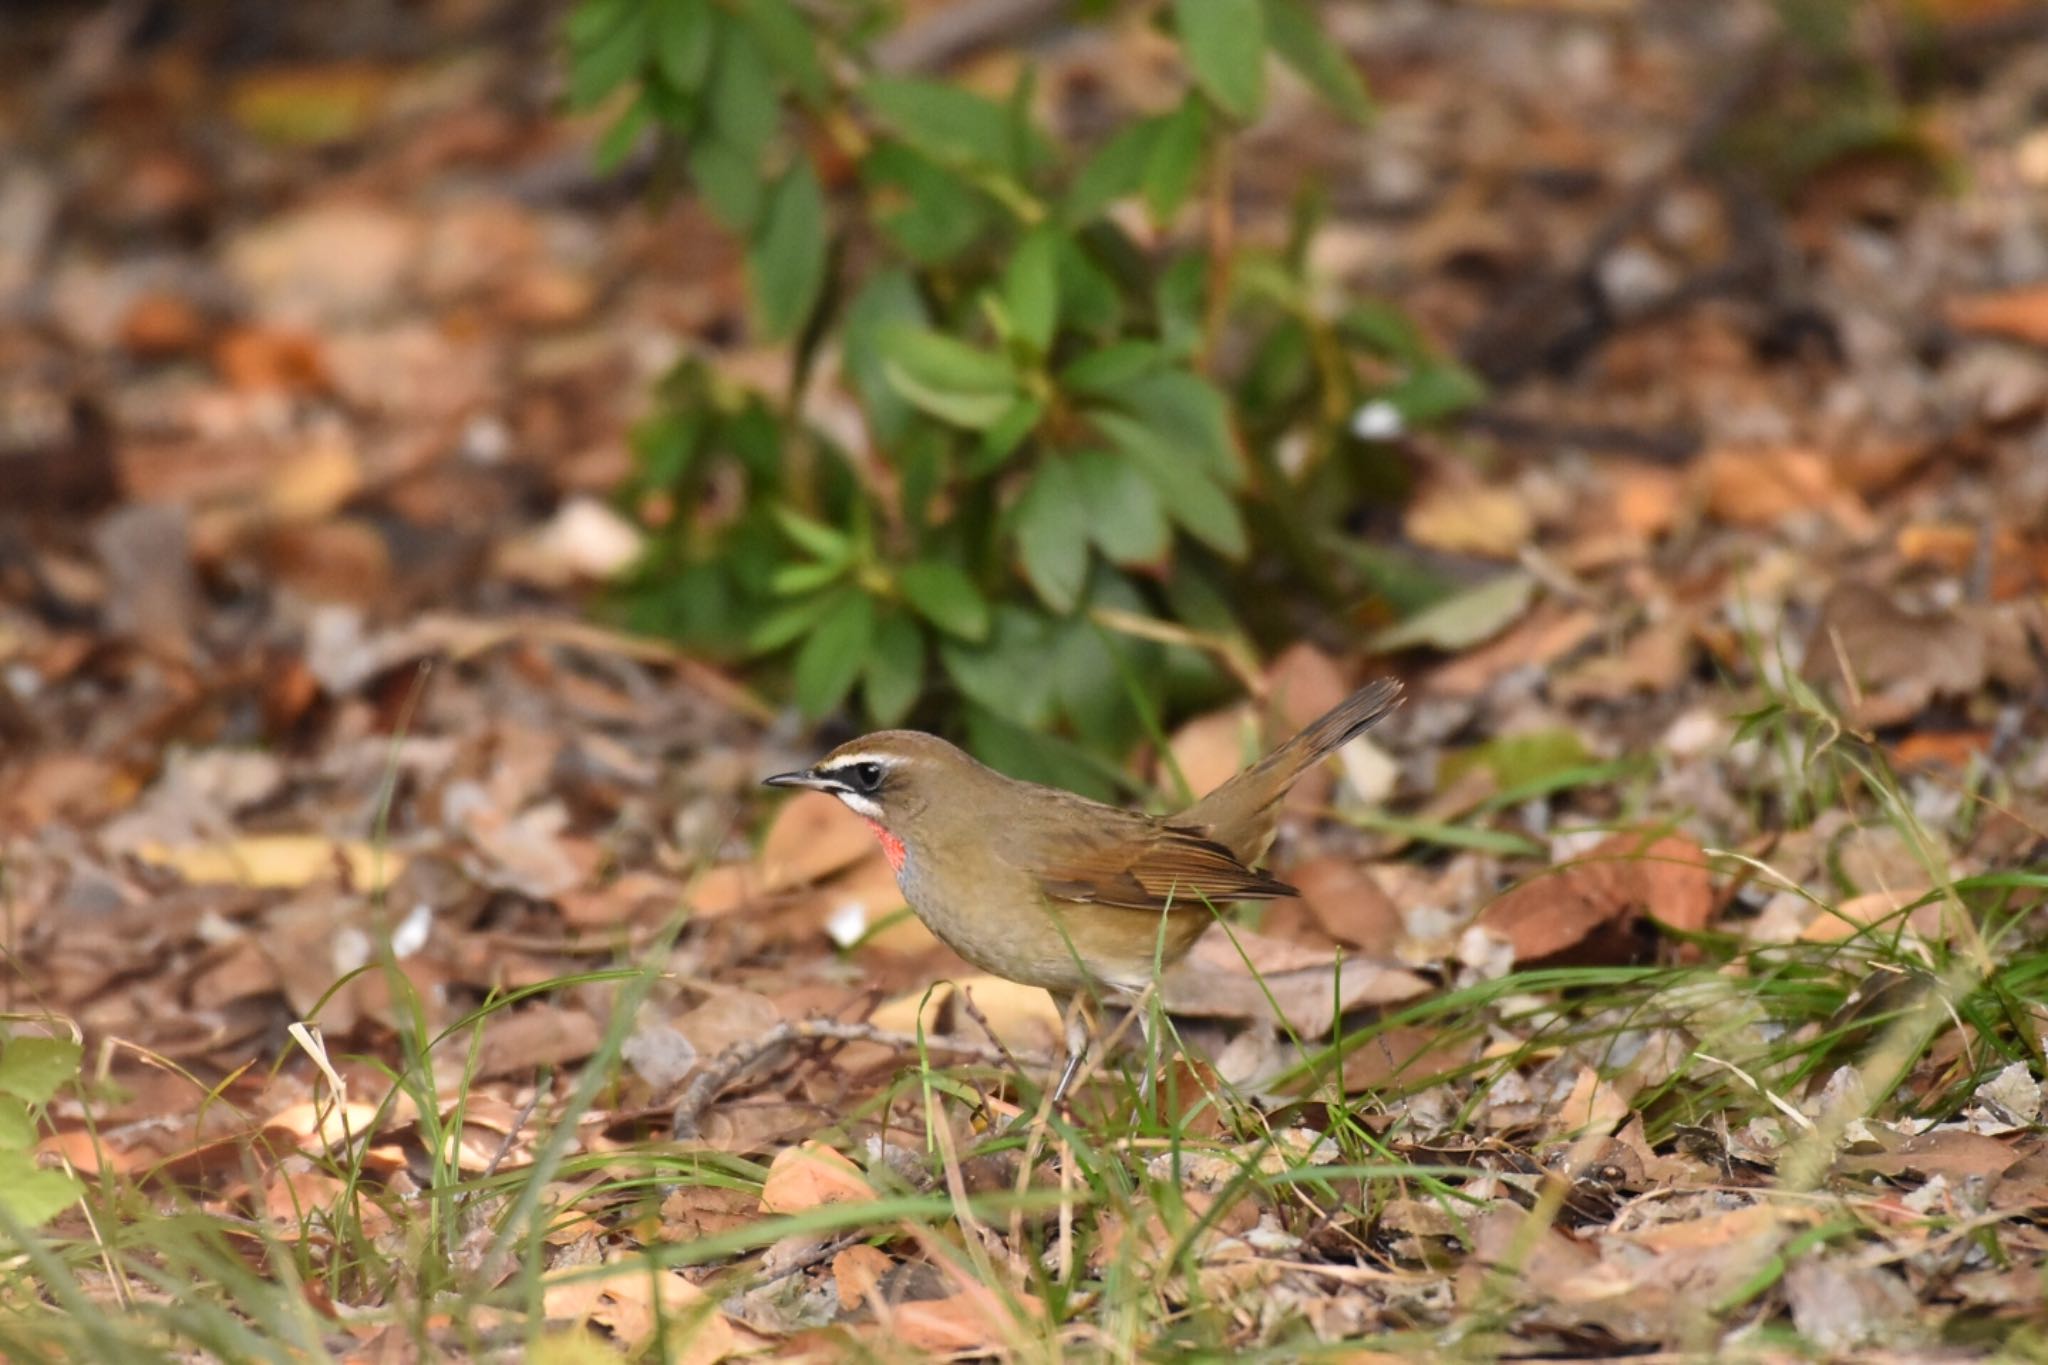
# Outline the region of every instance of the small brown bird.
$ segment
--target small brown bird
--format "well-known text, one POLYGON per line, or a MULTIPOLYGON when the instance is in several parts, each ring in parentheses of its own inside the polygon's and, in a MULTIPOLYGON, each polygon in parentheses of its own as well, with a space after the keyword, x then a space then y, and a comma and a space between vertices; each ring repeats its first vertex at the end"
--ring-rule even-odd
POLYGON ((1067 1021, 1069 1056, 1052 1101, 1062 1098, 1088 1049, 1084 1009, 1098 993, 1129 1002, 1153 980, 1157 970, 1180 959, 1213 920, 1211 905, 1296 895, 1295 889, 1253 868, 1274 841, 1280 799, 1312 766, 1380 720, 1399 702, 1400 685, 1383 679, 1367 686, 1180 814, 1162 818, 1109 806, 1063 790, 1006 777, 942 739, 917 731, 882 731, 849 741, 806 770, 770 776, 768 785, 808 788, 832 794, 867 821, 879 839, 907 902, 939 939, 981 970, 1050 991, 1067 1021))

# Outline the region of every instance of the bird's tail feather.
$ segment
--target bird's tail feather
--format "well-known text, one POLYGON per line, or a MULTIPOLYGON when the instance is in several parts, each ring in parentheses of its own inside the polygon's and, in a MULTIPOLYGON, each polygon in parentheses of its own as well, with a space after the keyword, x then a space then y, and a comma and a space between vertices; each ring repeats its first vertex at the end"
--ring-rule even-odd
POLYGON ((1382 719, 1400 702, 1402 686, 1393 679, 1380 679, 1359 690, 1249 768, 1209 794, 1188 811, 1189 822, 1213 825, 1235 836, 1240 831, 1258 846, 1252 857, 1260 855, 1271 836, 1270 823, 1261 817, 1310 767, 1382 719))

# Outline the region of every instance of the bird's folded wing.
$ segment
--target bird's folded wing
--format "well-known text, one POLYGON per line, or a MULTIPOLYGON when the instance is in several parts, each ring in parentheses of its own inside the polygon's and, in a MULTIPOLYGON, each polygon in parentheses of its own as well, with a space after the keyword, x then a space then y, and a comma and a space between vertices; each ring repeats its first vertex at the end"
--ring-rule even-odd
POLYGON ((1043 893, 1056 899, 1136 909, 1201 908, 1204 904, 1298 895, 1293 887, 1245 866, 1225 847, 1196 830, 1148 823, 1138 837, 1107 837, 1079 846, 1069 846, 1039 864, 1038 877, 1043 893))

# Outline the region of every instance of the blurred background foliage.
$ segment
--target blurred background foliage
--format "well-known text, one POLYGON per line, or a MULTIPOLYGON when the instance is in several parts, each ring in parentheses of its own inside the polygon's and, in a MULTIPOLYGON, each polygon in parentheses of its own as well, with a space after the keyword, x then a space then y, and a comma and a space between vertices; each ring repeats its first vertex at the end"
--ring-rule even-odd
POLYGON ((785 0, 586 0, 568 21, 573 101, 617 114, 600 152, 615 163, 654 140, 659 182, 696 195, 744 243, 756 339, 791 348, 787 390, 743 389, 694 356, 674 366, 636 435, 635 509, 657 508, 655 547, 624 591, 627 621, 732 662, 815 719, 849 706, 878 727, 911 722, 951 734, 1009 772, 1102 792, 1118 782, 1122 756, 1164 720, 1230 690, 1279 644, 1340 629, 1365 600, 1403 595, 1387 564, 1355 546, 1360 509, 1399 497, 1404 477, 1390 440, 1476 401, 1480 385, 1386 304, 1331 296, 1304 268, 1324 210, 1313 190, 1302 192, 1280 247, 1239 242, 1231 230, 1233 140, 1266 106, 1270 53, 1350 121, 1372 117, 1372 97, 1306 0, 1184 0, 1144 7, 1144 18, 1175 38, 1186 72, 1185 95, 1169 109, 1116 116, 1087 146, 1061 143, 1037 123, 1028 65, 1004 99, 876 66, 892 17, 883 6, 831 6, 829 24, 785 0), (843 385, 864 419, 857 443, 804 417, 807 385, 843 385))

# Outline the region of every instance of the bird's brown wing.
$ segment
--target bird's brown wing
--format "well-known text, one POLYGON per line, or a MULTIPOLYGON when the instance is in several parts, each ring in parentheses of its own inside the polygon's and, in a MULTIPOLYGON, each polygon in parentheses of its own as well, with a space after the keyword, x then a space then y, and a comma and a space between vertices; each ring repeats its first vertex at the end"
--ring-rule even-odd
POLYGON ((1040 862, 1036 875, 1046 896, 1068 901, 1154 911, 1175 907, 1198 909, 1207 904, 1298 895, 1295 888, 1242 864, 1229 849, 1195 829, 1135 819, 1084 843, 1067 842, 1055 855, 1040 862))

